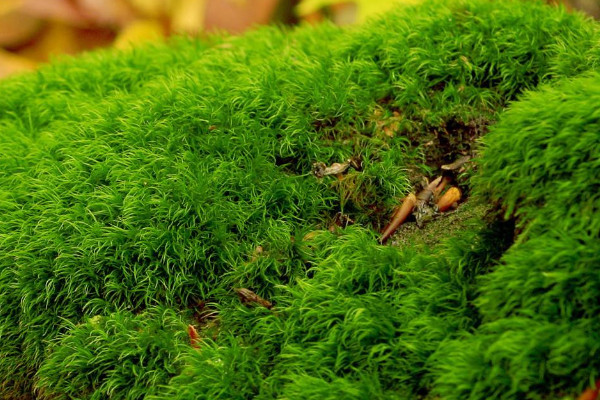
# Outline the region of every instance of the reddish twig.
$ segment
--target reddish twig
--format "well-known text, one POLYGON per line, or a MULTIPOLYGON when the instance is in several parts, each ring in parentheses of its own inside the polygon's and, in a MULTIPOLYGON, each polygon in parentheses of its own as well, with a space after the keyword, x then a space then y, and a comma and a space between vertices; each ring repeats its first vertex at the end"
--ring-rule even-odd
POLYGON ((190 343, 193 348, 200 348, 200 337, 197 331, 194 326, 190 324, 189 326, 188 324, 188 334, 190 338, 190 343))

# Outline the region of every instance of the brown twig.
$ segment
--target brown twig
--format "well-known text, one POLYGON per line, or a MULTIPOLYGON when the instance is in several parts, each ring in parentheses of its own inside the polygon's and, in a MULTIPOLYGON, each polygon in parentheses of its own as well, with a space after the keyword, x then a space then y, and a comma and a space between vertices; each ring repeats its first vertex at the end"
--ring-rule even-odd
POLYGON ((441 181, 433 190, 433 197, 436 203, 440 195, 446 186, 451 180, 448 176, 444 176, 441 181))
POLYGON ((417 194, 416 198, 417 202, 417 206, 421 206, 429 201, 438 187, 442 184, 442 175, 429 183, 426 187, 417 194))

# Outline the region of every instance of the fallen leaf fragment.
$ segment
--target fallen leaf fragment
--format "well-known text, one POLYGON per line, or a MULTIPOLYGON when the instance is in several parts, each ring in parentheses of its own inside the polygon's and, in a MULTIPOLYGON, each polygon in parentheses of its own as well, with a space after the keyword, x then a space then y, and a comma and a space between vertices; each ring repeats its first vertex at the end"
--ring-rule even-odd
POLYGON ((437 204, 439 212, 443 212, 448 211, 456 203, 461 199, 462 194, 459 188, 453 186, 440 198, 437 204))
POLYGON ((336 175, 344 173, 348 169, 350 165, 349 161, 342 163, 334 163, 328 167, 325 163, 321 162, 317 162, 313 164, 313 172, 316 177, 319 178, 330 175, 336 175))
POLYGON ((396 209, 389 224, 385 228, 380 239, 380 243, 384 244, 398 228, 408 217, 412 212, 417 202, 417 197, 411 192, 404 200, 400 207, 396 209))
POLYGON ((471 159, 471 156, 463 156, 452 163, 450 164, 440 166, 442 170, 451 171, 457 170, 459 169, 467 162, 471 159))
POLYGON ((237 288, 233 290, 238 294, 238 296, 241 302, 246 305, 254 303, 262 306, 270 310, 273 306, 272 303, 262 298, 249 289, 243 288, 237 288))

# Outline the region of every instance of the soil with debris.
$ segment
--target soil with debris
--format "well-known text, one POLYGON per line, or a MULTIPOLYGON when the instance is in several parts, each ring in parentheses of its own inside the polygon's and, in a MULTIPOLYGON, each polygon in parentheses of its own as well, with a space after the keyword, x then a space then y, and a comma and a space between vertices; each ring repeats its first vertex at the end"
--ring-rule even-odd
POLYGON ((390 240, 391 245, 399 247, 424 245, 429 246, 433 246, 439 243, 446 238, 453 236, 459 231, 469 229, 475 222, 479 220, 491 210, 491 206, 484 204, 476 204, 472 201, 468 201, 459 205, 456 210, 438 214, 431 220, 424 224, 422 228, 418 227, 414 217, 399 227, 397 231, 390 240))

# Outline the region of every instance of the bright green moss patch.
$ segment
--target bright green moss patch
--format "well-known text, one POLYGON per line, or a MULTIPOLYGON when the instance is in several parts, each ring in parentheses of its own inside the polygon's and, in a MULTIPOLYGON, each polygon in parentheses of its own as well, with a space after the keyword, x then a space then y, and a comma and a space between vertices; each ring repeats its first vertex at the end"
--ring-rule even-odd
POLYGON ((138 398, 142 398, 155 392, 180 370, 182 360, 178 357, 189 345, 186 327, 172 310, 156 308, 135 316, 127 312, 119 312, 105 316, 97 316, 90 318, 83 324, 70 327, 69 332, 55 344, 50 355, 43 363, 36 376, 36 385, 41 398, 83 398, 98 399, 116 397, 138 398))
POLYGON ((285 32, 268 27, 239 38, 214 38, 204 44, 180 39, 174 46, 147 47, 127 53, 103 52, 56 64, 0 85, 0 397, 27 397, 34 391, 48 398, 292 398, 409 398, 439 394, 446 398, 531 398, 582 389, 598 372, 596 339, 595 266, 598 260, 597 182, 596 75, 568 82, 563 79, 597 67, 597 24, 537 3, 475 1, 429 2, 420 7, 400 10, 359 28, 305 27, 285 32), (430 178, 459 155, 480 151, 479 140, 512 100, 545 82, 546 88, 514 103, 485 143, 478 167, 460 182, 468 196, 467 209, 503 207, 518 228, 491 213, 474 211, 458 229, 449 218, 439 220, 441 240, 415 239, 428 246, 385 247, 377 244, 377 232, 388 220, 392 209, 423 174, 430 178), (315 177, 313 163, 342 163, 349 159, 357 161, 341 176, 315 177), (235 288, 248 288, 274 304, 273 310, 239 301, 235 288), (187 323, 195 326, 203 339, 198 350, 185 343, 187 323), (333 226, 338 214, 355 222, 350 228, 333 226))

